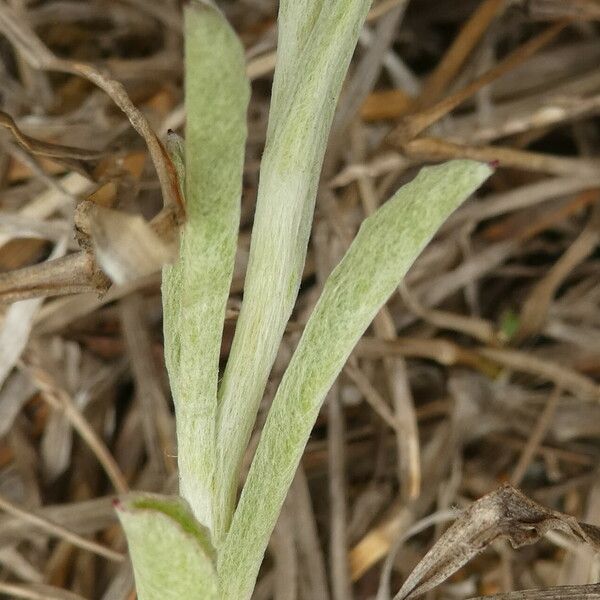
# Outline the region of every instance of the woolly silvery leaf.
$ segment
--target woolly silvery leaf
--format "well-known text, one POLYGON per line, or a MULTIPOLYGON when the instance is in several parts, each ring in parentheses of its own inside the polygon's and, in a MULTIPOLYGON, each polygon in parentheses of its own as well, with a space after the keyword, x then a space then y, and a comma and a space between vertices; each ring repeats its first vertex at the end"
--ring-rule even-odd
POLYGON ((410 266, 443 222, 491 173, 490 166, 467 160, 457 160, 438 166, 424 168, 413 181, 402 188, 372 216, 365 220, 348 251, 328 279, 280 385, 271 408, 226 541, 219 555, 219 571, 226 598, 249 599, 265 549, 319 410, 327 393, 355 345, 376 314, 398 285, 410 266))
POLYGON ((219 393, 218 460, 219 483, 214 506, 221 508, 221 515, 216 514, 215 533, 219 541, 227 530, 235 498, 240 466, 269 374, 297 296, 303 271, 318 182, 328 135, 341 85, 371 0, 283 0, 280 4, 278 55, 274 80, 266 146, 262 161, 257 201, 243 302, 228 362, 219 393))
POLYGON ((192 514, 187 504, 181 498, 142 494, 138 494, 116 505, 117 513, 126 534, 135 577, 138 600, 178 600, 189 599, 218 600, 218 586, 214 562, 214 553, 207 530, 200 526, 192 514))
POLYGON ((215 430, 219 356, 227 297, 229 293, 238 234, 244 149, 247 131, 246 118, 249 90, 242 47, 235 33, 218 10, 202 2, 194 2, 185 7, 185 101, 187 114, 185 144, 185 198, 186 222, 181 233, 179 261, 163 271, 163 291, 165 354, 176 410, 179 473, 181 494, 188 500, 198 520, 212 528, 213 512, 213 483, 216 451, 215 430))

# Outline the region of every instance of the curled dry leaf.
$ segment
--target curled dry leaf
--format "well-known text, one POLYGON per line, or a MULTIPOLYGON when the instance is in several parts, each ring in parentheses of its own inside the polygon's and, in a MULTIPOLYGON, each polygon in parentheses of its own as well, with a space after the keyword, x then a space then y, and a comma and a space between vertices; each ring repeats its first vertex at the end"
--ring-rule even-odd
MULTIPOLYGON (((600 528, 577 521, 574 517, 552 510, 534 502, 510 485, 506 485, 476 501, 462 514, 429 551, 409 576, 393 600, 403 600, 415 598, 434 588, 445 580, 499 537, 507 536, 514 548, 536 542, 550 530, 558 529, 590 545, 595 549, 600 550, 600 528)), ((548 598, 563 596, 540 596, 548 598)))
POLYGON ((158 271, 164 265, 171 262, 176 258, 177 248, 175 243, 169 243, 159 236, 151 224, 145 221, 143 217, 104 207, 93 202, 86 201, 78 205, 75 220, 79 232, 79 240, 84 250, 93 249, 98 264, 114 283, 122 284, 158 271))
POLYGON ((21 147, 30 152, 36 155, 59 159, 98 160, 104 156, 103 152, 50 143, 30 137, 19 128, 12 117, 4 111, 0 111, 0 126, 9 129, 21 147))

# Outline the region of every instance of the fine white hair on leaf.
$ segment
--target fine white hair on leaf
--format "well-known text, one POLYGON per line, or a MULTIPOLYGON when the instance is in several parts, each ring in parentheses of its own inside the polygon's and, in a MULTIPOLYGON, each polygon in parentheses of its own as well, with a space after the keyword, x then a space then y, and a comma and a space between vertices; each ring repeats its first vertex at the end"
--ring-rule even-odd
POLYGON ((456 160, 438 166, 423 168, 415 179, 401 189, 375 213, 364 221, 355 239, 341 261, 330 275, 277 391, 226 540, 219 553, 219 570, 224 599, 249 599, 268 541, 323 400, 357 342, 376 314, 398 285, 413 262, 447 217, 488 178, 492 171, 488 165, 468 160, 456 160))
POLYGON ((116 511, 127 537, 135 577, 138 600, 180 600, 198 598, 205 600, 218 600, 218 585, 215 567, 215 556, 208 531, 196 521, 186 502, 180 498, 148 494, 131 494, 121 502, 115 504, 116 511))
POLYGON ((304 266, 320 172, 335 108, 346 72, 371 0, 281 0, 278 21, 279 34, 277 58, 265 151, 262 159, 250 254, 244 289, 244 299, 219 394, 217 466, 219 479, 215 501, 215 534, 219 541, 226 534, 233 511, 240 468, 262 396, 286 326, 296 301, 304 266))
POLYGON ((163 269, 163 294, 165 355, 176 411, 180 492, 190 504, 196 517, 211 530, 213 519, 213 490, 215 469, 218 368, 226 305, 231 282, 238 234, 244 150, 247 133, 246 115, 250 89, 246 76, 243 49, 235 33, 220 12, 206 3, 195 2, 187 5, 184 12, 185 40, 185 99, 187 114, 184 157, 180 141, 172 136, 169 144, 185 196, 186 221, 181 233, 179 259, 175 265, 163 269))

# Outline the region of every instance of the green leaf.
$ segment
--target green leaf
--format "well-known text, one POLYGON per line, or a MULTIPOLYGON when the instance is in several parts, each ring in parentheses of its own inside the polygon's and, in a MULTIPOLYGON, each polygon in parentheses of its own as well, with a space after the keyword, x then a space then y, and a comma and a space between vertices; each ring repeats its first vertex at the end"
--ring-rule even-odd
POLYGON ((262 161, 257 202, 243 302, 228 362, 219 393, 218 455, 217 462, 220 481, 215 502, 222 512, 216 516, 215 531, 218 541, 226 534, 234 506, 240 467, 269 374, 297 296, 304 266, 318 182, 329 132, 340 88, 371 0, 283 0, 280 4, 278 54, 266 146, 262 161))
POLYGON ((500 320, 500 331, 502 335, 507 341, 512 339, 519 329, 520 325, 520 320, 519 316, 516 312, 511 309, 506 309, 502 314, 500 320))
MULTIPOLYGON (((213 493, 216 453, 216 419, 219 358, 226 304, 232 276, 238 234, 244 149, 247 133, 246 114, 250 91, 246 75, 243 49, 235 33, 217 9, 203 2, 195 1, 186 6, 184 13, 185 61, 185 100, 187 116, 185 142, 185 196, 186 222, 181 234, 179 260, 174 266, 163 269, 163 292, 165 355, 176 409, 180 484, 181 493, 189 502, 197 518, 212 530, 213 512, 213 493)), ((181 169, 181 150, 173 139, 175 161, 181 169)))
POLYGON ((492 172, 488 165, 466 160, 456 160, 440 166, 424 168, 413 181, 402 188, 372 216, 365 220, 348 251, 328 279, 280 385, 271 408, 227 538, 219 554, 219 570, 224 599, 241 600, 249 597, 268 541, 323 400, 356 343, 381 307, 396 288, 408 269, 443 222, 492 172))
POLYGON ((117 514, 126 533, 135 577, 138 600, 218 600, 218 586, 214 562, 215 553, 210 541, 208 530, 202 527, 194 518, 187 503, 179 498, 145 494, 137 494, 116 505, 117 514))

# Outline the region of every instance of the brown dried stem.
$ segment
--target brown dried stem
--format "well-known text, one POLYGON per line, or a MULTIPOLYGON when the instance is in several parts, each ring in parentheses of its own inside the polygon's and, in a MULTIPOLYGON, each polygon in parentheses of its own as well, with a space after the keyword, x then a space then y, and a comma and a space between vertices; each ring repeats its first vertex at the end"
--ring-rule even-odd
POLYGON ((93 541, 87 539, 75 533, 60 525, 54 523, 47 519, 22 509, 17 506, 0 495, 0 509, 1 509, 29 523, 40 530, 64 540, 78 547, 113 561, 121 561, 125 559, 124 555, 93 541))
POLYGON ((442 100, 430 108, 424 110, 405 118, 403 122, 388 135, 387 140, 391 145, 400 145, 407 141, 411 140, 447 114, 481 89, 515 68, 553 40, 571 21, 563 19, 546 30, 514 51, 507 57, 491 69, 462 89, 442 100))

